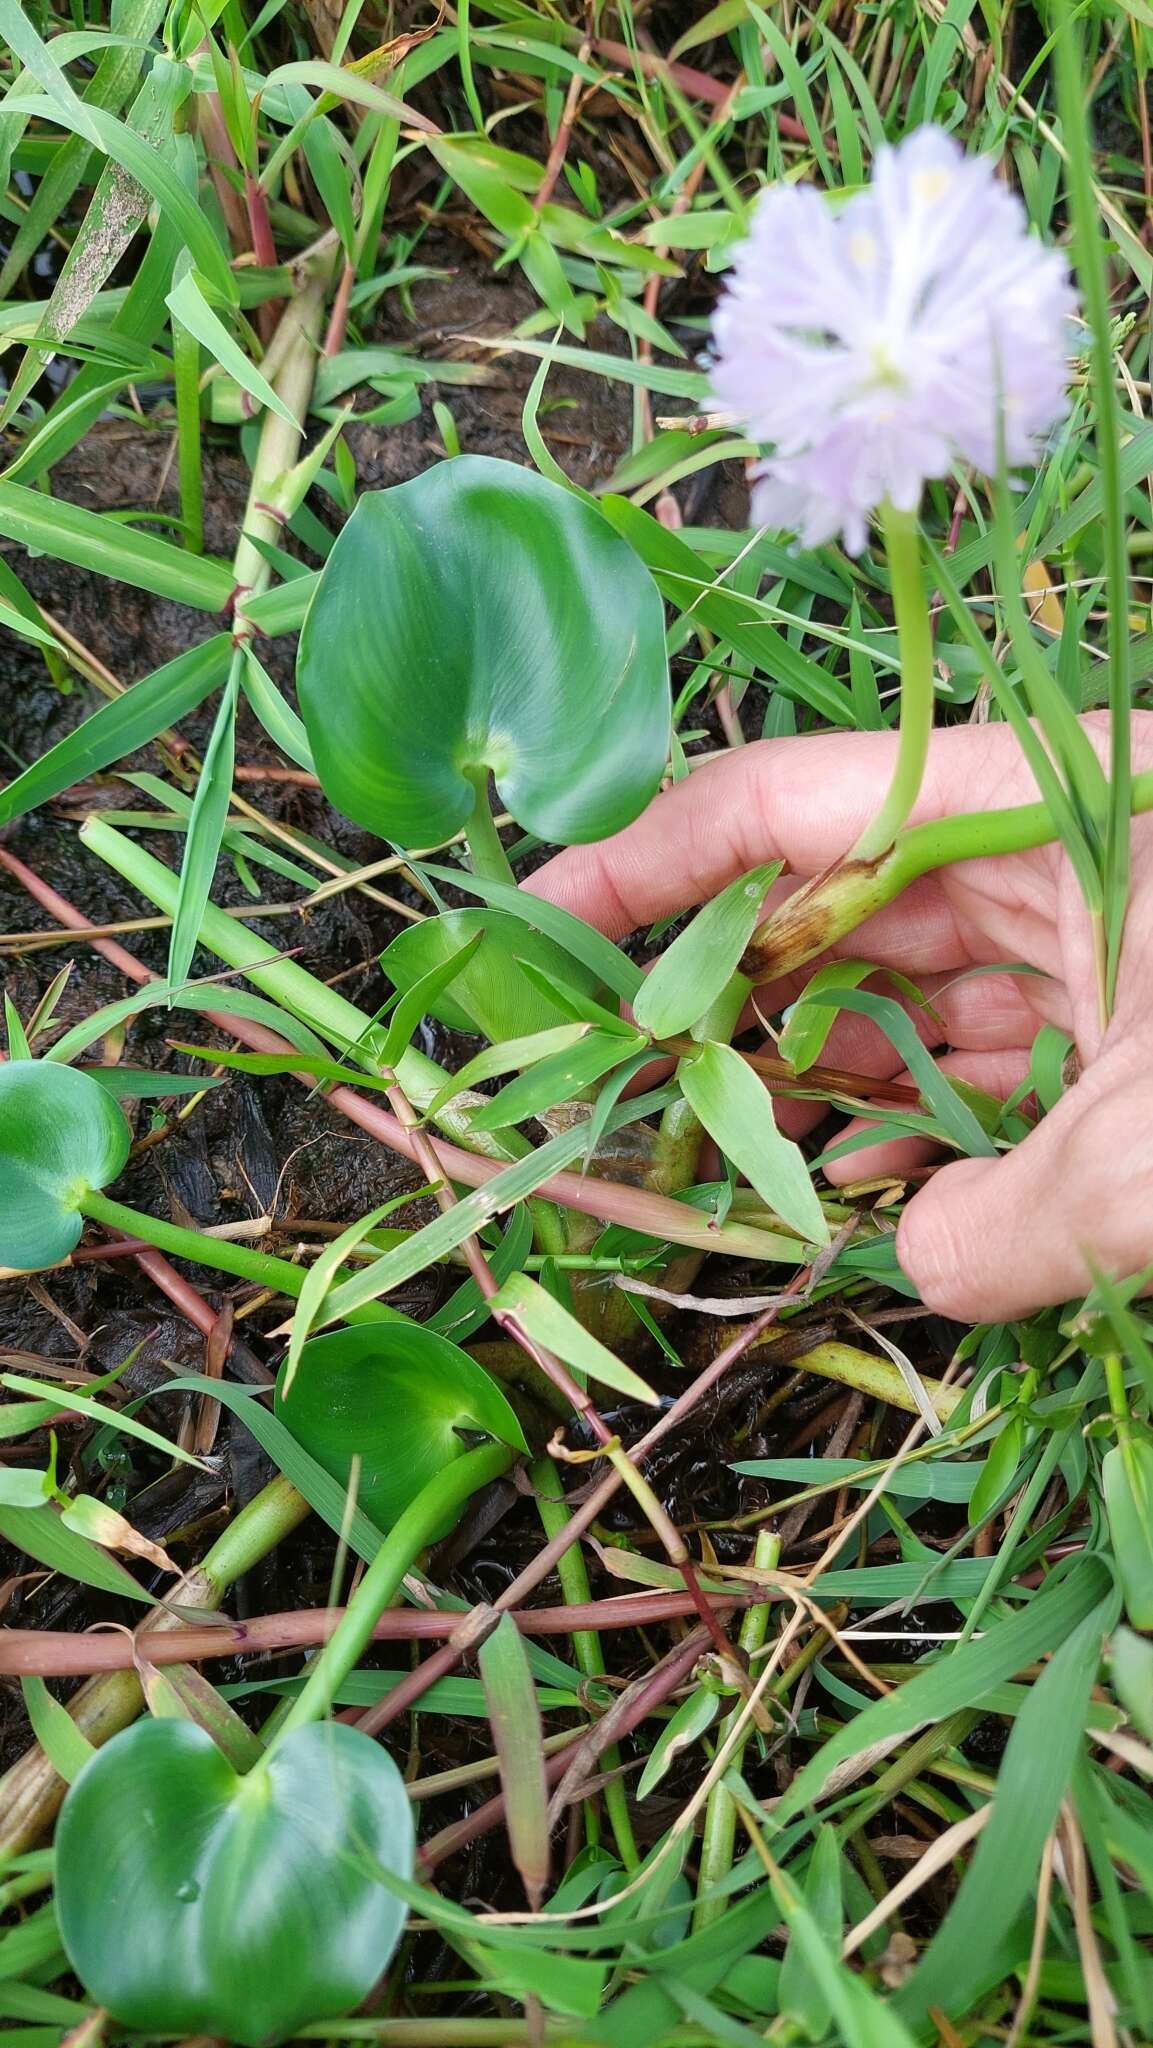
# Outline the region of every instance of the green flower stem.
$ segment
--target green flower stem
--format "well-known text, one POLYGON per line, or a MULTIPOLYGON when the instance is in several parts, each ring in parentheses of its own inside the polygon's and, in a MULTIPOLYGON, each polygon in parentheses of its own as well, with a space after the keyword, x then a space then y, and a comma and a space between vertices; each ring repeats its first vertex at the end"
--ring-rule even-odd
POLYGON ((913 808, 923 778, 934 715, 933 643, 927 592, 925 588, 916 514, 899 511, 886 501, 881 516, 897 630, 901 680, 900 716, 898 754, 889 788, 879 811, 858 839, 849 858, 870 860, 890 847, 913 808))
MULTIPOLYGON (((167 1592, 171 1610, 147 1618, 141 1632, 180 1627, 175 1608, 218 1609, 231 1585, 278 1545, 311 1512, 305 1498, 282 1476, 278 1476, 238 1513, 198 1566, 167 1592)), ((0 1859, 20 1854, 34 1846, 48 1828, 68 1787, 38 1743, 33 1745, 0 1779, 0 1859)), ((80 1731, 93 1746, 101 1746, 136 1720, 145 1703, 139 1678, 134 1669, 107 1673, 89 1680, 69 1700, 67 1710, 80 1731)))
MULTIPOLYGON (((550 1542, 564 1531, 570 1520, 561 1475, 552 1459, 543 1455, 530 1467, 528 1476, 535 1491, 537 1508, 544 1533, 550 1542)), ((604 1787, 604 1806, 624 1870, 635 1871, 640 1863, 625 1787, 620 1779, 610 1775, 604 1787)), ((574 1606, 589 1604, 592 1596, 584 1556, 579 1543, 572 1544, 558 1559, 557 1568, 565 1603, 574 1606)), ((604 1678, 607 1669, 599 1632, 575 1629, 571 1637, 575 1660, 583 1675, 593 1679, 604 1678)), ((620 1749, 614 1744, 603 1753, 604 1771, 611 1773, 620 1768, 620 1749)))
POLYGON ((489 799, 489 772, 486 766, 465 771, 474 791, 474 807, 466 827, 471 869, 478 875, 515 886, 516 879, 496 827, 489 799))
POLYGON ((477 1490, 509 1469, 518 1454, 504 1443, 488 1442, 453 1459, 429 1480, 396 1521, 367 1571, 324 1650, 311 1667, 305 1684, 265 1753, 264 1764, 290 1732, 329 1714, 341 1684, 367 1649, 380 1614, 389 1605, 419 1555, 477 1490))
POLYGON ((91 1188, 85 1192, 78 1205, 85 1217, 128 1236, 140 1238, 166 1253, 185 1258, 297 1299, 308 1269, 232 1240, 214 1237, 138 1211, 91 1188))
MULTIPOLYGON (((737 1806, 723 1781, 711 1789, 706 1806, 698 1874, 698 1897, 693 1916, 693 1933, 700 1932, 722 1916, 729 1906, 728 1897, 706 1896, 728 1876, 733 1860, 736 1836, 737 1806)), ((749 1657, 762 1648, 767 1638, 772 1606, 768 1603, 747 1609, 739 1633, 740 1649, 749 1657)), ((766 1570, 776 1569, 780 1554, 780 1537, 763 1530, 758 1533, 754 1553, 754 1566, 766 1570)), ((739 1701, 722 1722, 717 1734, 717 1748, 725 1745, 739 1718, 743 1705, 739 1701)), ((733 1751, 729 1769, 740 1772, 747 1735, 733 1751)))
MULTIPOLYGON (((1038 803, 935 820, 902 831, 889 849, 871 860, 853 854, 805 885, 760 929, 741 962, 745 972, 757 983, 773 979, 803 966, 901 894, 917 878, 942 866, 975 859, 1012 856, 1054 842, 1059 836, 1046 803, 1038 803)), ((1130 808, 1133 816, 1153 810, 1153 773, 1134 775, 1130 785, 1130 808)))

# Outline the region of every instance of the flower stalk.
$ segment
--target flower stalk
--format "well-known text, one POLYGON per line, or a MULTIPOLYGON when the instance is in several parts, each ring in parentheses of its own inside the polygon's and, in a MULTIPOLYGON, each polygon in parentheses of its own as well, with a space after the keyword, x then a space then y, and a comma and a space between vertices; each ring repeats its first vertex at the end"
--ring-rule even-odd
POLYGON ((849 859, 869 861, 889 849, 912 811, 923 780, 934 719, 933 641, 927 590, 925 586, 916 514, 896 509, 887 499, 880 511, 897 629, 901 680, 898 753, 890 785, 882 805, 853 848, 849 859))

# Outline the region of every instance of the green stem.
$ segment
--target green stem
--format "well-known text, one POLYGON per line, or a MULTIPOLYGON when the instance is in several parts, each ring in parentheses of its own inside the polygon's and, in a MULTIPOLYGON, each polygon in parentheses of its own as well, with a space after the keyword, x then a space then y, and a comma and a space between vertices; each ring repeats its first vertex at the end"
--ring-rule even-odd
POLYGON ((1131 1436, 1131 1416, 1121 1357, 1116 1354, 1108 1354, 1105 1360, 1105 1377, 1111 1415, 1116 1426, 1119 1440, 1125 1443, 1131 1436))
POLYGON ((396 1521, 367 1571, 321 1656, 315 1662, 292 1710, 277 1731, 262 1762, 266 1763, 279 1744, 294 1730, 326 1716, 342 1683, 367 1648, 381 1613, 390 1604, 412 1564, 477 1490, 506 1471, 515 1460, 516 1452, 504 1444, 489 1442, 454 1458, 429 1480, 396 1521))
POLYGON ((897 630, 901 678, 900 717, 898 751, 890 786, 880 809, 858 839, 849 858, 872 859, 890 847, 913 808, 923 780, 934 716, 933 640, 928 600, 925 588, 916 514, 900 511, 887 502, 882 506, 881 516, 897 630))
POLYGON ((201 449, 200 372, 200 343, 175 319, 172 324, 173 363, 177 426, 178 473, 184 544, 188 550, 199 555, 204 551, 204 511, 201 449))
POLYGON ((258 1563, 311 1512, 308 1502, 282 1474, 268 1484, 235 1515, 196 1569, 206 1583, 206 1598, 201 1604, 219 1605, 229 1587, 258 1563))
MULTIPOLYGON (((902 893, 915 879, 942 866, 975 859, 1006 857, 1050 844, 1060 837, 1047 804, 1040 803, 939 819, 902 831, 889 850, 870 860, 850 856, 798 890, 760 930, 744 956, 743 969, 757 981, 773 980, 806 964, 902 893)), ((1131 778, 1130 807, 1133 815, 1153 810, 1153 770, 1131 778)))
MULTIPOLYGON (((539 1517, 545 1534, 550 1542, 564 1531, 570 1520, 562 1479, 553 1460, 543 1455, 529 1468, 529 1479, 534 1489, 539 1517)), ((630 1872, 638 1868, 640 1862, 625 1787, 617 1777, 609 1777, 604 1787, 604 1805, 623 1867, 630 1872)), ((558 1558, 557 1569, 565 1604, 578 1606, 590 1603, 592 1596, 585 1560, 579 1543, 574 1543, 558 1558)), ((604 1678, 607 1669, 599 1632, 574 1630, 571 1638, 576 1662, 584 1676, 595 1679, 604 1678)), ((620 1750, 615 1744, 604 1752, 603 1762, 606 1772, 614 1772, 620 1767, 620 1750)))
POLYGON ((489 798, 489 772, 487 767, 476 767, 465 772, 474 789, 474 807, 466 828, 471 869, 479 876, 515 885, 516 879, 495 825, 489 798))
POLYGON ((122 1204, 96 1190, 86 1189, 77 1206, 85 1217, 128 1236, 139 1238, 174 1256, 181 1257, 297 1298, 308 1270, 238 1242, 185 1228, 122 1204))
POLYGON ((287 419, 269 409, 264 415, 239 542, 233 559, 234 593, 234 637, 239 641, 249 641, 254 631, 246 615, 245 604, 267 587, 273 571, 260 545, 276 547, 280 543, 285 510, 279 502, 279 491, 299 455, 319 357, 318 347, 331 266, 326 262, 285 306, 276 334, 276 371, 266 370, 292 418, 287 419))
MULTIPOLYGON (((729 1875, 735 1849, 737 1806, 724 1783, 719 1781, 710 1791, 705 1812, 698 1875, 698 1897, 693 1916, 693 1933, 698 1933, 721 1917, 730 1905, 727 1897, 706 1896, 729 1875)), ((740 1648, 749 1657, 761 1649, 766 1641, 771 1613, 771 1603, 748 1608, 742 1622, 739 1637, 740 1648)), ((780 1553, 780 1538, 763 1530, 758 1533, 754 1553, 754 1566, 767 1570, 776 1569, 780 1553)), ((740 1701, 721 1722, 717 1737, 718 1749, 726 1743, 743 1711, 740 1701)), ((748 1735, 733 1750, 729 1768, 739 1772, 748 1735)))

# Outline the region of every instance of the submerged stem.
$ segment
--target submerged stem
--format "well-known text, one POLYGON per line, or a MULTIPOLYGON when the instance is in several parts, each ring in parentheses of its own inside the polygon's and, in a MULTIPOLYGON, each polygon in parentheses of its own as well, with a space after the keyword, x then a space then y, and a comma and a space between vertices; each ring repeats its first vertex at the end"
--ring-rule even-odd
POLYGON ((901 687, 898 754, 888 792, 877 814, 860 836, 849 858, 869 860, 886 851, 912 811, 923 778, 934 718, 933 644, 930 614, 923 573, 917 521, 914 513, 900 511, 885 501, 881 515, 897 629, 901 687))

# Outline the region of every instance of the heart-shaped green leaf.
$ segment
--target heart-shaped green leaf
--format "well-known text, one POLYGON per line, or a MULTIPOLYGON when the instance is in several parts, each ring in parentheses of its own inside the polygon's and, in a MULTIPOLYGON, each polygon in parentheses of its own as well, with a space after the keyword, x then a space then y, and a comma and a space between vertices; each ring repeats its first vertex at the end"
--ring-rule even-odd
POLYGON ((82 1072, 57 1062, 13 1059, 0 1067, 0 1265, 32 1270, 65 1259, 79 1241, 84 1222, 78 1204, 87 1189, 101 1189, 121 1172, 130 1148, 131 1132, 122 1112, 105 1088, 82 1072))
POLYGON ((344 1723, 306 1726, 287 1735, 266 1764, 241 1778, 207 1733, 188 1720, 143 1721, 98 1751, 67 1793, 57 1830, 57 1907, 64 1948, 87 1993, 123 2024, 148 2032, 220 2036, 252 2048, 282 2040, 312 2020, 349 2010, 364 1998, 385 1969, 401 1932, 406 1909, 374 1876, 374 1864, 409 1878, 413 1862, 413 1823, 403 1781, 389 1753, 344 1723))
MULTIPOLYGON (((275 1409, 300 1443, 333 1476, 346 1483, 355 1457, 360 1459, 357 1504, 386 1532, 430 1478, 469 1447, 460 1432, 480 1433, 524 1451, 528 1449, 518 1418, 497 1383, 461 1349, 421 1325, 399 1322, 342 1329, 309 1340, 302 1348, 290 1391, 283 1395, 284 1366, 278 1379, 275 1409)), ((450 1517, 434 1539, 447 1533, 455 1517, 450 1517)))
POLYGON ((647 569, 595 508, 567 489, 515 464, 462 455, 390 490, 363 495, 328 557, 302 631, 297 676, 301 706, 318 773, 330 799, 350 817, 385 838, 409 846, 443 841, 466 824, 475 806, 477 773, 493 772, 503 802, 520 824, 552 843, 587 842, 615 832, 635 818, 654 794, 668 754, 670 707, 661 599, 647 569))
POLYGON ((570 1021, 570 1014, 525 975, 519 963, 526 961, 582 994, 595 995, 601 986, 590 970, 551 939, 504 910, 469 908, 450 911, 403 929, 381 956, 381 965, 395 987, 406 991, 481 932, 481 943, 448 987, 428 998, 428 1012, 452 1029, 480 1033, 493 1043, 524 1036, 570 1021))

